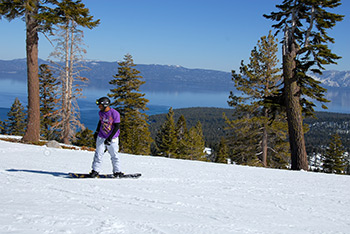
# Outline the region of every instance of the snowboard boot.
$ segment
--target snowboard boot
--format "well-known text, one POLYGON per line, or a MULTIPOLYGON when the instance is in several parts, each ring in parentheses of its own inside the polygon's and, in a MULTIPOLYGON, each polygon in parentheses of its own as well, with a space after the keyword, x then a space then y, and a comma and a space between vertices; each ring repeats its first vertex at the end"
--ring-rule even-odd
POLYGON ((124 175, 124 173, 120 172, 115 172, 113 173, 114 177, 123 177, 124 175))
POLYGON ((96 171, 92 170, 89 174, 91 178, 94 178, 98 176, 100 174, 96 171))

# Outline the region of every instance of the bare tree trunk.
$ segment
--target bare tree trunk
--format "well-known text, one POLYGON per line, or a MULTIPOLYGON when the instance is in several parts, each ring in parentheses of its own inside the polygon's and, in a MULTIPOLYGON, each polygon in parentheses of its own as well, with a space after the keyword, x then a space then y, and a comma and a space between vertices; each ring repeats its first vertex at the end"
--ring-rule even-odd
MULTIPOLYGON (((38 25, 37 21, 32 17, 38 12, 35 10, 31 12, 26 11, 25 17, 26 21, 26 42, 27 64, 27 69, 28 103, 28 109, 27 128, 25 134, 22 139, 22 141, 27 142, 38 142, 40 138, 40 106, 39 89, 38 66, 38 39, 39 41, 37 30, 38 25)), ((36 1, 36 6, 39 3, 36 1)))
POLYGON ((74 84, 75 79, 85 82, 89 79, 79 76, 79 69, 75 70, 76 66, 79 62, 78 58, 82 57, 80 53, 85 53, 85 50, 79 48, 78 46, 81 42, 82 32, 76 29, 77 25, 71 20, 67 20, 64 25, 61 25, 57 31, 59 31, 57 40, 58 42, 55 53, 52 53, 51 56, 58 57, 63 64, 62 66, 58 64, 57 65, 59 71, 62 84, 61 95, 61 103, 62 103, 59 114, 60 120, 55 127, 61 130, 61 139, 65 144, 69 144, 72 140, 77 127, 84 128, 84 126, 80 123, 78 110, 79 108, 76 102, 77 97, 81 94, 81 89, 75 87, 74 84))
POLYGON ((284 89, 285 101, 286 105, 288 126, 290 146, 291 148, 291 170, 308 170, 308 166, 307 155, 305 145, 303 128, 302 109, 300 102, 300 88, 297 83, 297 80, 295 76, 294 71, 296 67, 295 59, 296 55, 295 49, 293 47, 290 52, 285 54, 283 57, 283 63, 284 89))
POLYGON ((69 138, 70 126, 69 121, 70 119, 69 114, 70 108, 69 104, 70 90, 70 86, 69 61, 69 36, 70 38, 69 31, 69 21, 68 21, 66 26, 65 41, 65 67, 64 72, 65 70, 63 85, 64 83, 63 98, 63 108, 64 112, 63 121, 63 141, 65 144, 69 144, 69 138))

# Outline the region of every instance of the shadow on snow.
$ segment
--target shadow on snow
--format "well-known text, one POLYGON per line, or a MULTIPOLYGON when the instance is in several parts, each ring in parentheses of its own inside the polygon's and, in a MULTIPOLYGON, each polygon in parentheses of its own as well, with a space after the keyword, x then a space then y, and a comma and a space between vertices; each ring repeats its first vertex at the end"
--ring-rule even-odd
POLYGON ((69 173, 55 172, 48 171, 36 170, 19 169, 18 169, 9 169, 5 171, 12 172, 24 172, 37 174, 50 175, 57 177, 67 177, 65 178, 69 177, 68 174, 69 173))

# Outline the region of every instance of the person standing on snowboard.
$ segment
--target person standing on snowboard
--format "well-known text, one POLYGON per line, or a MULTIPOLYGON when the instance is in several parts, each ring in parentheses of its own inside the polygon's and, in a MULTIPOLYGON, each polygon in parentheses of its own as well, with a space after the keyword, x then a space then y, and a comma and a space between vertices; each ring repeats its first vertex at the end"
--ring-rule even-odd
POLYGON ((92 164, 92 170, 90 173, 90 177, 95 177, 99 176, 100 168, 104 152, 107 149, 110 155, 113 169, 113 173, 116 178, 124 175, 120 172, 119 163, 119 159, 118 155, 119 147, 120 121, 120 115, 118 111, 110 107, 110 99, 106 97, 102 97, 96 101, 96 103, 100 109, 99 114, 99 120, 97 128, 94 134, 94 138, 96 143, 96 148, 92 164))

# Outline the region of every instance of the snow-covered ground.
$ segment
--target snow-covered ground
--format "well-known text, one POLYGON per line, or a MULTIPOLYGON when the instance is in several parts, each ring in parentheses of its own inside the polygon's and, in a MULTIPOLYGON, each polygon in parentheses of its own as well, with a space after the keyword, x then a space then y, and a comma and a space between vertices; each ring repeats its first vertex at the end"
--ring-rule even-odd
MULTIPOLYGON (((0 141, 0 233, 114 233, 128 233, 132 234, 145 233, 224 233, 350 233, 350 176, 258 168, 152 157, 121 154, 121 161, 124 172, 140 172, 144 175, 138 179, 67 179, 67 172, 89 172, 94 152, 57 149, 0 141)), ((103 172, 109 173, 111 169, 109 155, 104 156, 103 172)))

